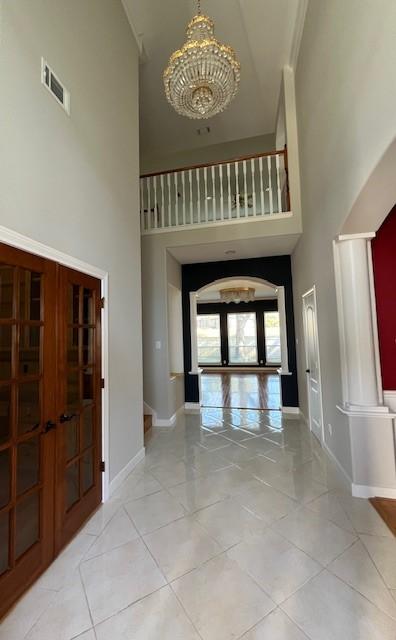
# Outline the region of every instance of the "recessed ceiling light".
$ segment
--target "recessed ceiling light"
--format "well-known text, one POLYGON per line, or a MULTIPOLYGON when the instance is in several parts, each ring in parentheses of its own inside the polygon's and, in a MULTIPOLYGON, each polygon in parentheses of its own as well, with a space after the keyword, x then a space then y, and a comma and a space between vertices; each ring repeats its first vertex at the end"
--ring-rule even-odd
POLYGON ((234 250, 227 250, 226 252, 225 250, 225 255, 235 255, 236 253, 236 251, 234 250))

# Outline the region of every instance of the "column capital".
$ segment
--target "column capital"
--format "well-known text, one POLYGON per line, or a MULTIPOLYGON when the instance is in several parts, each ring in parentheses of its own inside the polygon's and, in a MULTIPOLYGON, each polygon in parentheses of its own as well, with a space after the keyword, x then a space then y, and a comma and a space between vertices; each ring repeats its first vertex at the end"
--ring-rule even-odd
POLYGON ((363 239, 367 240, 371 240, 372 239, 376 236, 376 232, 364 232, 366 233, 350 234, 342 234, 337 236, 336 238, 336 242, 350 241, 363 239))

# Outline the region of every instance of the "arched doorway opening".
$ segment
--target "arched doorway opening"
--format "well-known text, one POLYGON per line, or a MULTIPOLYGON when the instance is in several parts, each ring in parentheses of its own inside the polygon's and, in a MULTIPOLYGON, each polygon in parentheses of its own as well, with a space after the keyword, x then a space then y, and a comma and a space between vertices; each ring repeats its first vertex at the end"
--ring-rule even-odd
POLYGON ((201 406, 272 410, 282 410, 281 376, 290 376, 289 369, 285 297, 285 287, 254 276, 230 276, 216 279, 189 293, 190 300, 191 374, 198 376, 198 401, 201 406), (232 291, 253 291, 254 302, 224 301, 223 294, 232 291))

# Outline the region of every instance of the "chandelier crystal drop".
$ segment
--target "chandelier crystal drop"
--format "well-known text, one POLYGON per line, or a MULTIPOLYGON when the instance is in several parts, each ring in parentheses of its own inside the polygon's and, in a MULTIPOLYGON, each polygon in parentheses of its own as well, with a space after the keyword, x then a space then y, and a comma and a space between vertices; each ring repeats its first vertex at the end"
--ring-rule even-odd
POLYGON ((237 93, 240 80, 240 65, 232 48, 219 42, 214 35, 214 22, 208 17, 200 13, 200 0, 198 0, 198 13, 187 26, 187 40, 181 48, 173 53, 163 75, 166 97, 178 114, 194 119, 207 119, 225 110, 237 93))
POLYGON ((255 300, 255 288, 246 287, 248 288, 229 288, 220 290, 220 301, 228 304, 232 302, 238 304, 241 302, 250 302, 255 300))

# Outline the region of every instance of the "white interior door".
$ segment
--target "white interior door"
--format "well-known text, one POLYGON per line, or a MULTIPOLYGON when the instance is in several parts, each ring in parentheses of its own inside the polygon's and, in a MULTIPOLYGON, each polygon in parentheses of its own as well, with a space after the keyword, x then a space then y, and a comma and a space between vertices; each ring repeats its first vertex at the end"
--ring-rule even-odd
POLYGON ((316 298, 314 287, 303 296, 304 335, 305 339, 306 366, 308 401, 310 429, 321 442, 323 438, 323 421, 322 402, 321 379, 319 349, 317 325, 316 298))

